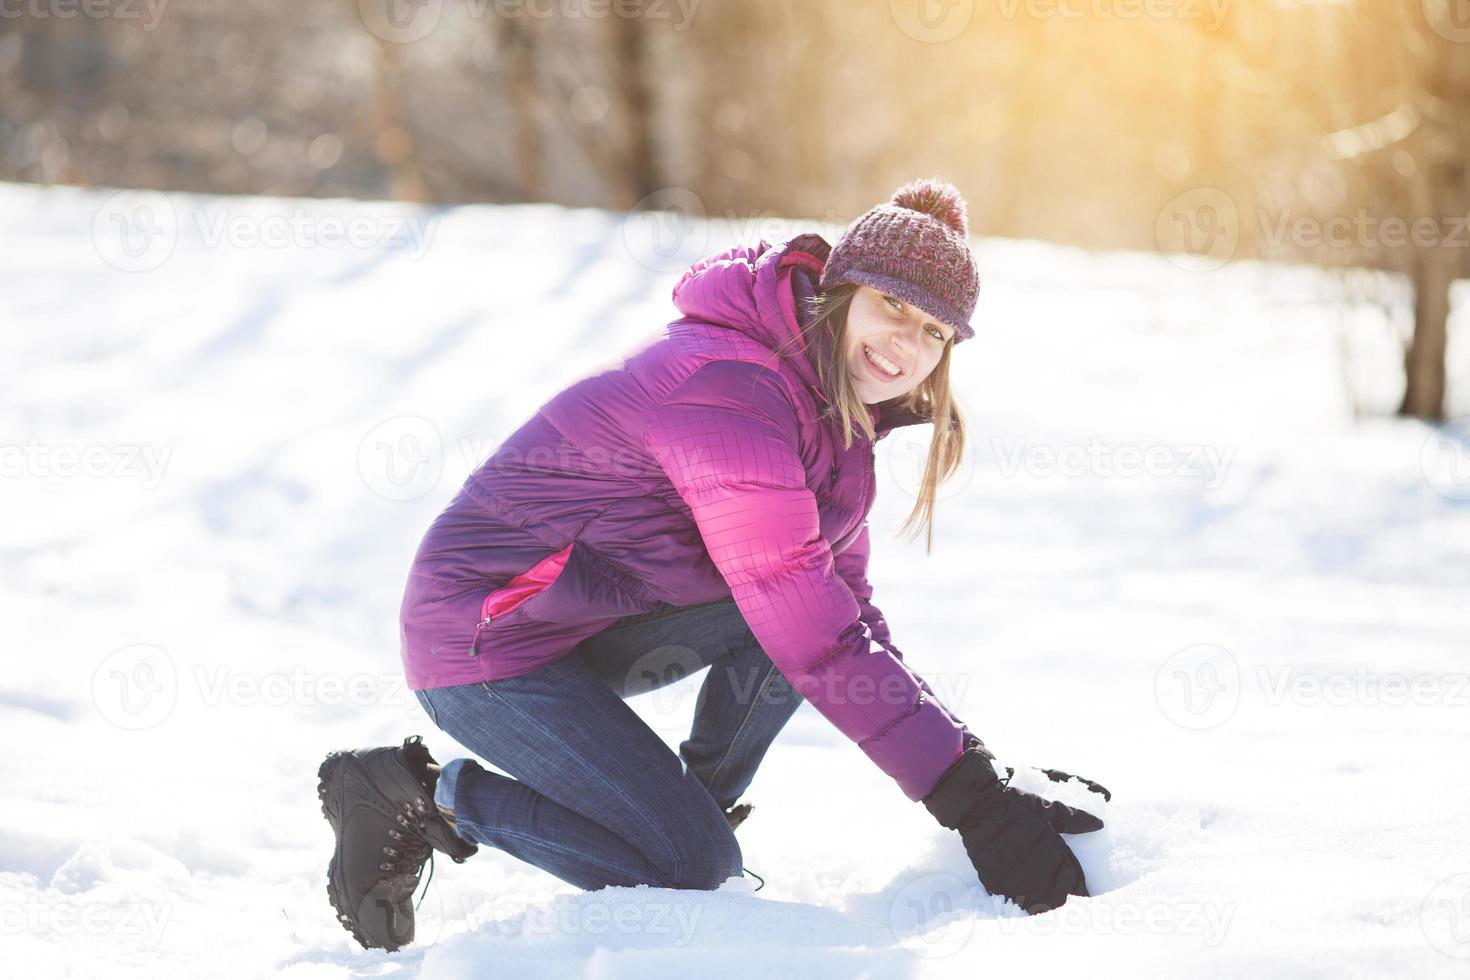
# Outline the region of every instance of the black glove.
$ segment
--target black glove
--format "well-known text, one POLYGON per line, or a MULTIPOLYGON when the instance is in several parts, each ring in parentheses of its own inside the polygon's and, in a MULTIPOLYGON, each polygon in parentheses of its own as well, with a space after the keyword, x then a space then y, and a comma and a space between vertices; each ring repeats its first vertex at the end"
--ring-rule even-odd
POLYGON ((982 884, 991 894, 1006 897, 1033 915, 1061 906, 1069 895, 1088 896, 1085 877, 1078 861, 1059 833, 1090 833, 1105 826, 1096 815, 1013 788, 1001 781, 990 761, 995 757, 981 744, 972 744, 946 771, 923 803, 944 827, 958 830, 982 884))

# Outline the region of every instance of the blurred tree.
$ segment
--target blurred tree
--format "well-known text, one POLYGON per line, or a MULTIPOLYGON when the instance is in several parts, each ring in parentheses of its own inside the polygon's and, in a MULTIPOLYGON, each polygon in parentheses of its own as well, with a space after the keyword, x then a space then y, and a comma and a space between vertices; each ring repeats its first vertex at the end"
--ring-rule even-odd
POLYGON ((1449 283, 1470 273, 1446 223, 1467 213, 1466 160, 1470 155, 1470 45, 1447 0, 1292 2, 1257 0, 1166 5, 1013 3, 924 5, 916 22, 907 0, 870 4, 752 0, 726 4, 429 2, 411 8, 435 21, 421 38, 388 41, 366 28, 364 5, 408 0, 361 0, 295 7, 280 0, 193 0, 164 10, 156 25, 108 18, 58 18, 28 4, 0 22, 0 178, 223 192, 393 197, 422 201, 541 201, 624 210, 668 187, 693 193, 709 217, 736 217, 739 235, 777 233, 767 218, 817 218, 844 225, 906 179, 945 176, 966 192, 974 234, 1035 238, 1090 249, 1161 249, 1161 206, 1192 193, 1230 204, 1239 234, 1221 260, 1259 256, 1389 270, 1415 283, 1413 340, 1403 339, 1404 413, 1433 417, 1444 409, 1449 283), (1337 221, 1358 214, 1440 221, 1441 237, 1428 247, 1385 247, 1379 242, 1311 246, 1279 232, 1278 217, 1337 221))
MULTIPOLYGON (((419 166, 412 123, 405 112, 403 102, 404 75, 400 59, 398 42, 376 36, 376 68, 374 93, 373 148, 379 162, 389 176, 390 194, 395 199, 423 203, 431 198, 419 166)), ((357 0, 347 0, 357 14, 357 0)))
MULTIPOLYGON (((1408 186, 1409 218, 1429 220, 1436 231, 1433 243, 1413 246, 1410 274, 1415 286, 1415 318, 1413 338, 1406 355, 1407 386, 1401 413, 1431 419, 1442 417, 1445 397, 1445 362, 1451 286, 1456 278, 1470 278, 1470 194, 1470 56, 1462 40, 1457 42, 1432 30, 1405 35, 1413 40, 1419 124, 1409 138, 1408 161, 1400 163, 1408 186)), ((1433 0, 1425 3, 1425 13, 1430 13, 1433 0)))
POLYGON ((1360 188, 1353 202, 1374 204, 1365 221, 1367 240, 1351 253, 1354 261, 1407 276, 1413 287, 1413 330, 1404 354, 1405 387, 1399 413, 1427 419, 1440 419, 1444 413, 1450 291, 1455 279, 1470 277, 1470 173, 1470 56, 1443 20, 1437 27, 1432 19, 1449 11, 1436 9, 1437 0, 1424 0, 1423 4, 1356 5, 1349 13, 1348 56, 1339 62, 1348 86, 1337 94, 1353 123, 1325 136, 1326 156, 1346 162, 1360 188))

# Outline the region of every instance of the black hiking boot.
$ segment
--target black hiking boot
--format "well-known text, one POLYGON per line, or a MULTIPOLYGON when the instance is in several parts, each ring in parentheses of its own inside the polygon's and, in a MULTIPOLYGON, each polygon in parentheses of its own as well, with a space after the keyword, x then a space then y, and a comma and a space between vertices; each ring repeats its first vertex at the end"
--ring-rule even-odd
POLYGON ((329 753, 319 769, 318 796, 337 841, 328 869, 328 896, 340 922, 365 949, 381 948, 392 952, 413 941, 414 912, 411 900, 426 861, 436 849, 460 864, 477 851, 477 845, 458 837, 433 800, 439 770, 419 736, 410 736, 401 747, 382 747, 329 753))

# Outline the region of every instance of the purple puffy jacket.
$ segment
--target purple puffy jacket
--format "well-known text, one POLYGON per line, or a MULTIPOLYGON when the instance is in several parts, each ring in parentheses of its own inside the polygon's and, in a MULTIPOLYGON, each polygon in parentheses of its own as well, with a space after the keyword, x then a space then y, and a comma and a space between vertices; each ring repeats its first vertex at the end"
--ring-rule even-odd
MULTIPOLYGON (((799 333, 797 297, 810 296, 831 247, 816 234, 803 234, 782 245, 739 246, 703 259, 684 273, 671 294, 682 317, 615 368, 576 382, 549 400, 474 472, 429 530, 414 557, 401 609, 402 658, 412 689, 507 679, 567 655, 580 640, 661 604, 692 605, 733 597, 762 648, 798 692, 892 777, 911 800, 920 800, 973 737, 902 662, 866 578, 870 541, 866 519, 876 493, 873 445, 858 432, 845 452, 836 423, 818 419, 825 402, 810 354, 799 346, 782 358, 773 350, 799 333)), ((887 402, 871 407, 878 435, 923 420, 887 402)))

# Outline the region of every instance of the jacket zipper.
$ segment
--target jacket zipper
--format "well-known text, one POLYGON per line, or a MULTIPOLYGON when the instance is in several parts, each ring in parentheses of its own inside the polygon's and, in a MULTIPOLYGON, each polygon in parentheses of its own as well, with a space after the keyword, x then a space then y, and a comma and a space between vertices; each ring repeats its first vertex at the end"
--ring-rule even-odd
POLYGON ((475 635, 469 651, 471 657, 479 657, 479 647, 483 630, 491 624, 491 617, 487 617, 476 624, 475 631, 475 635))

